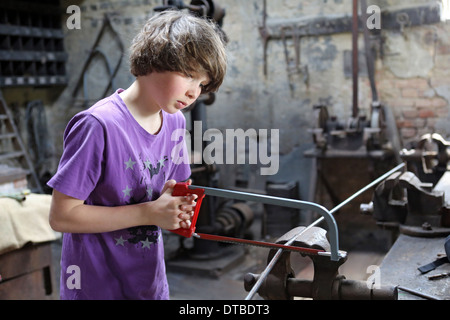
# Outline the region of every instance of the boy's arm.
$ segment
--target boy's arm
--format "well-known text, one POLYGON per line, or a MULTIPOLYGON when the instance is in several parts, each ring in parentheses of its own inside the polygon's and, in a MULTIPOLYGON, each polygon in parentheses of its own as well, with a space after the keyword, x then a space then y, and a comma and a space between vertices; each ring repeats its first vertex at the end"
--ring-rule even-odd
POLYGON ((97 233, 108 232, 131 227, 143 225, 157 225, 163 229, 172 230, 182 227, 189 228, 196 195, 192 195, 185 197, 173 197, 171 194, 176 181, 170 180, 166 184, 160 197, 154 201, 131 205, 111 207, 88 205, 84 204, 84 201, 66 195, 56 190, 53 193, 49 219, 51 227, 56 231, 70 233, 97 233))

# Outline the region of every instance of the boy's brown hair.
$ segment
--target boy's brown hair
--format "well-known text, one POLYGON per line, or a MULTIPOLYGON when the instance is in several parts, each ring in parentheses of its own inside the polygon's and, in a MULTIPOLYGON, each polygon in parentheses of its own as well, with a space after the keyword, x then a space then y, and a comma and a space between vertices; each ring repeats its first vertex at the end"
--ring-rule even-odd
POLYGON ((197 17, 181 11, 170 10, 159 13, 149 19, 141 30, 133 40, 130 49, 130 61, 131 73, 136 77, 146 75, 153 72, 175 71, 189 76, 198 73, 206 73, 211 81, 203 89, 204 93, 217 91, 222 83, 225 76, 227 62, 225 48, 225 36, 216 24, 203 18, 197 17))

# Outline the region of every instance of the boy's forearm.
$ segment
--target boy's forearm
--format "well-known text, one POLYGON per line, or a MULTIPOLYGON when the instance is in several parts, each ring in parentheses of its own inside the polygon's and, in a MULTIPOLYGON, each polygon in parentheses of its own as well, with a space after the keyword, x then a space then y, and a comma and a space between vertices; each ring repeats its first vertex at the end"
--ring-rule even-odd
POLYGON ((55 231, 71 233, 100 233, 113 231, 137 226, 148 225, 155 225, 168 230, 173 230, 179 228, 189 228, 191 219, 194 211, 196 195, 191 195, 183 197, 172 197, 171 192, 171 186, 175 181, 168 181, 163 190, 163 194, 156 200, 137 204, 111 207, 105 206, 86 205, 83 200, 76 199, 54 190, 53 193, 49 219, 50 225, 55 231))
POLYGON ((71 233, 95 233, 108 232, 140 225, 152 224, 151 211, 152 203, 138 204, 123 206, 111 207, 87 205, 80 200, 67 197, 54 191, 50 213, 50 225, 55 231, 71 233))

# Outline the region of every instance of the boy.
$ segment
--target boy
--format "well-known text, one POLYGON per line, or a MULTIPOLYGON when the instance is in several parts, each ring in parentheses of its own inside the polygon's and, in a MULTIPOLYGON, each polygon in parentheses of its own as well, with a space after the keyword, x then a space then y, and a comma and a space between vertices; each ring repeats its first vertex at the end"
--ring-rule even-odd
MULTIPOLYGON (((170 299, 165 271, 163 244, 161 229, 189 228, 195 196, 173 197, 171 193, 176 182, 188 179, 190 175, 189 161, 174 161, 173 149, 180 141, 170 141, 173 130, 185 129, 185 119, 180 110, 192 104, 202 93, 216 91, 223 81, 226 69, 226 59, 223 38, 215 25, 208 21, 180 11, 166 11, 151 17, 133 41, 130 50, 131 73, 137 78, 127 90, 119 89, 112 95, 98 102, 90 108, 78 114, 69 122, 64 135, 64 151, 56 174, 47 184, 54 189, 50 214, 50 223, 53 229, 64 233, 61 263, 60 299, 170 299)), ((187 157, 187 151, 185 147, 181 156, 187 157)))

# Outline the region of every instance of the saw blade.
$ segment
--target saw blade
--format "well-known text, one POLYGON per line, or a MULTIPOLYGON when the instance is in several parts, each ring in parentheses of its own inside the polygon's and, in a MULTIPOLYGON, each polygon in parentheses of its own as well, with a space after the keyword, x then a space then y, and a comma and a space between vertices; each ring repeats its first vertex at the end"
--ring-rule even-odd
POLYGON ((302 254, 309 255, 327 255, 328 253, 327 251, 323 250, 293 246, 274 243, 237 238, 215 235, 199 233, 194 233, 193 236, 199 239, 215 241, 236 244, 254 246, 267 248, 272 249, 282 249, 287 251, 298 252, 302 254))

